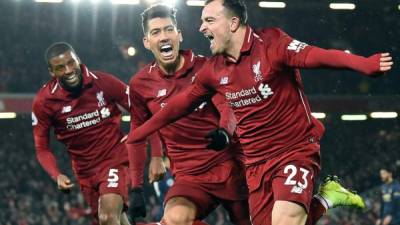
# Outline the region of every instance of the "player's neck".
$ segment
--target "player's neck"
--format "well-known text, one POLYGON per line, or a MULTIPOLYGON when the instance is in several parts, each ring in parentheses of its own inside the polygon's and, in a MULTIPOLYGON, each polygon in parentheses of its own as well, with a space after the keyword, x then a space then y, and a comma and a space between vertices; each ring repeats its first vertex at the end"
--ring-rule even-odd
POLYGON ((231 40, 230 41, 230 46, 228 46, 225 56, 230 60, 234 62, 235 62, 239 59, 241 52, 242 47, 245 39, 246 31, 246 26, 242 26, 238 28, 238 29, 232 36, 231 40))
POLYGON ((178 71, 182 68, 183 68, 185 60, 183 56, 180 54, 177 58, 176 62, 171 64, 165 65, 159 63, 159 67, 164 74, 168 76, 172 76, 178 71))

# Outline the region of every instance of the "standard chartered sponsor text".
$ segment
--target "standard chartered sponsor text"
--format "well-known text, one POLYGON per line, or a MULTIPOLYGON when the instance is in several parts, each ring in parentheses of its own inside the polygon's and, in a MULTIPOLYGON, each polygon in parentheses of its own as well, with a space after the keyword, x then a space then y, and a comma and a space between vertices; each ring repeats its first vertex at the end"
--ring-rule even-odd
POLYGON ((80 115, 73 117, 68 117, 66 120, 67 123, 67 127, 65 127, 69 130, 76 130, 91 126, 95 125, 101 122, 100 114, 98 110, 91 112, 80 115))
POLYGON ((229 101, 231 106, 234 107, 240 107, 248 105, 257 103, 261 101, 262 101, 262 97, 258 94, 256 88, 254 86, 251 88, 247 89, 243 89, 237 92, 226 92, 225 95, 226 99, 229 101), (252 95, 252 97, 246 97, 249 96, 252 95), (256 96, 253 95, 257 94, 256 96), (240 97, 240 101, 239 99, 240 97))
POLYGON ((227 101, 228 100, 232 100, 237 99, 241 97, 250 96, 248 95, 256 94, 257 92, 254 86, 251 88, 247 89, 243 89, 237 92, 229 92, 225 93, 227 101))

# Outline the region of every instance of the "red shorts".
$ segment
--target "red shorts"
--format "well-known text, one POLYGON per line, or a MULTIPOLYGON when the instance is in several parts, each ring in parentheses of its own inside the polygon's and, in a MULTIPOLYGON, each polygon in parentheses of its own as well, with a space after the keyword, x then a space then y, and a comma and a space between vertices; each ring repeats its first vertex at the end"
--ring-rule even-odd
POLYGON ((105 194, 112 193, 118 194, 123 198, 124 204, 124 209, 126 209, 128 201, 129 181, 128 166, 126 164, 110 167, 105 167, 92 176, 84 178, 78 178, 79 183, 81 191, 86 201, 89 205, 92 211, 92 215, 97 219, 99 197, 105 194))
POLYGON ((208 172, 197 175, 177 175, 175 178, 175 182, 171 188, 168 191, 166 195, 164 204, 166 204, 169 199, 176 197, 184 197, 195 203, 197 210, 197 219, 203 219, 223 201, 241 202, 243 205, 243 210, 247 215, 243 215, 248 217, 248 211, 247 207, 248 192, 245 179, 243 167, 238 163, 233 160, 228 160, 210 169, 208 172))
POLYGON ((320 163, 319 148, 319 144, 313 143, 298 151, 294 154, 289 154, 283 157, 270 160, 258 165, 250 166, 246 168, 246 174, 249 190, 249 201, 250 213, 253 225, 270 225, 272 220, 271 217, 273 208, 275 201, 281 200, 294 202, 304 207, 308 213, 313 193, 314 181, 320 170, 319 161, 320 163))

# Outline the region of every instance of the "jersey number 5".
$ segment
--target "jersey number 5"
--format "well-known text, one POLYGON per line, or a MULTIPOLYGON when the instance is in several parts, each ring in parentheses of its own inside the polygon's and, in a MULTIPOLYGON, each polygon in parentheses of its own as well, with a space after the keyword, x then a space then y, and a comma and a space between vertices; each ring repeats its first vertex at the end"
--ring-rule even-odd
POLYGON ((110 169, 108 175, 109 179, 108 177, 108 182, 109 182, 107 187, 118 187, 118 182, 119 178, 117 172, 118 174, 118 169, 110 169))

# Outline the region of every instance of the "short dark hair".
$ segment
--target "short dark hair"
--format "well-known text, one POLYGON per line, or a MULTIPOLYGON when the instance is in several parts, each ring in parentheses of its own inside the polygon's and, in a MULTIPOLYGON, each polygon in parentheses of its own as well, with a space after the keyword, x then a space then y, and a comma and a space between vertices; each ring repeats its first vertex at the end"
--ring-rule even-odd
MULTIPOLYGON (((232 15, 239 18, 241 26, 242 25, 246 25, 247 23, 248 16, 247 13, 247 7, 243 0, 222 0, 223 2, 223 4, 222 4, 230 13, 232 15)), ((206 5, 216 0, 206 0, 205 5, 206 5)))
POLYGON ((142 21, 142 28, 145 35, 148 31, 148 21, 154 18, 170 18, 175 26, 177 26, 176 14, 177 10, 176 8, 167 6, 168 5, 162 4, 154 4, 146 9, 141 13, 142 21))
POLYGON ((48 65, 49 68, 51 68, 50 60, 54 57, 55 57, 68 51, 70 51, 76 55, 76 53, 72 46, 69 44, 65 42, 58 42, 54 43, 48 47, 45 53, 45 60, 48 65))
POLYGON ((394 173, 396 170, 394 166, 386 165, 385 166, 381 166, 380 170, 384 170, 390 173, 394 174, 394 173))

